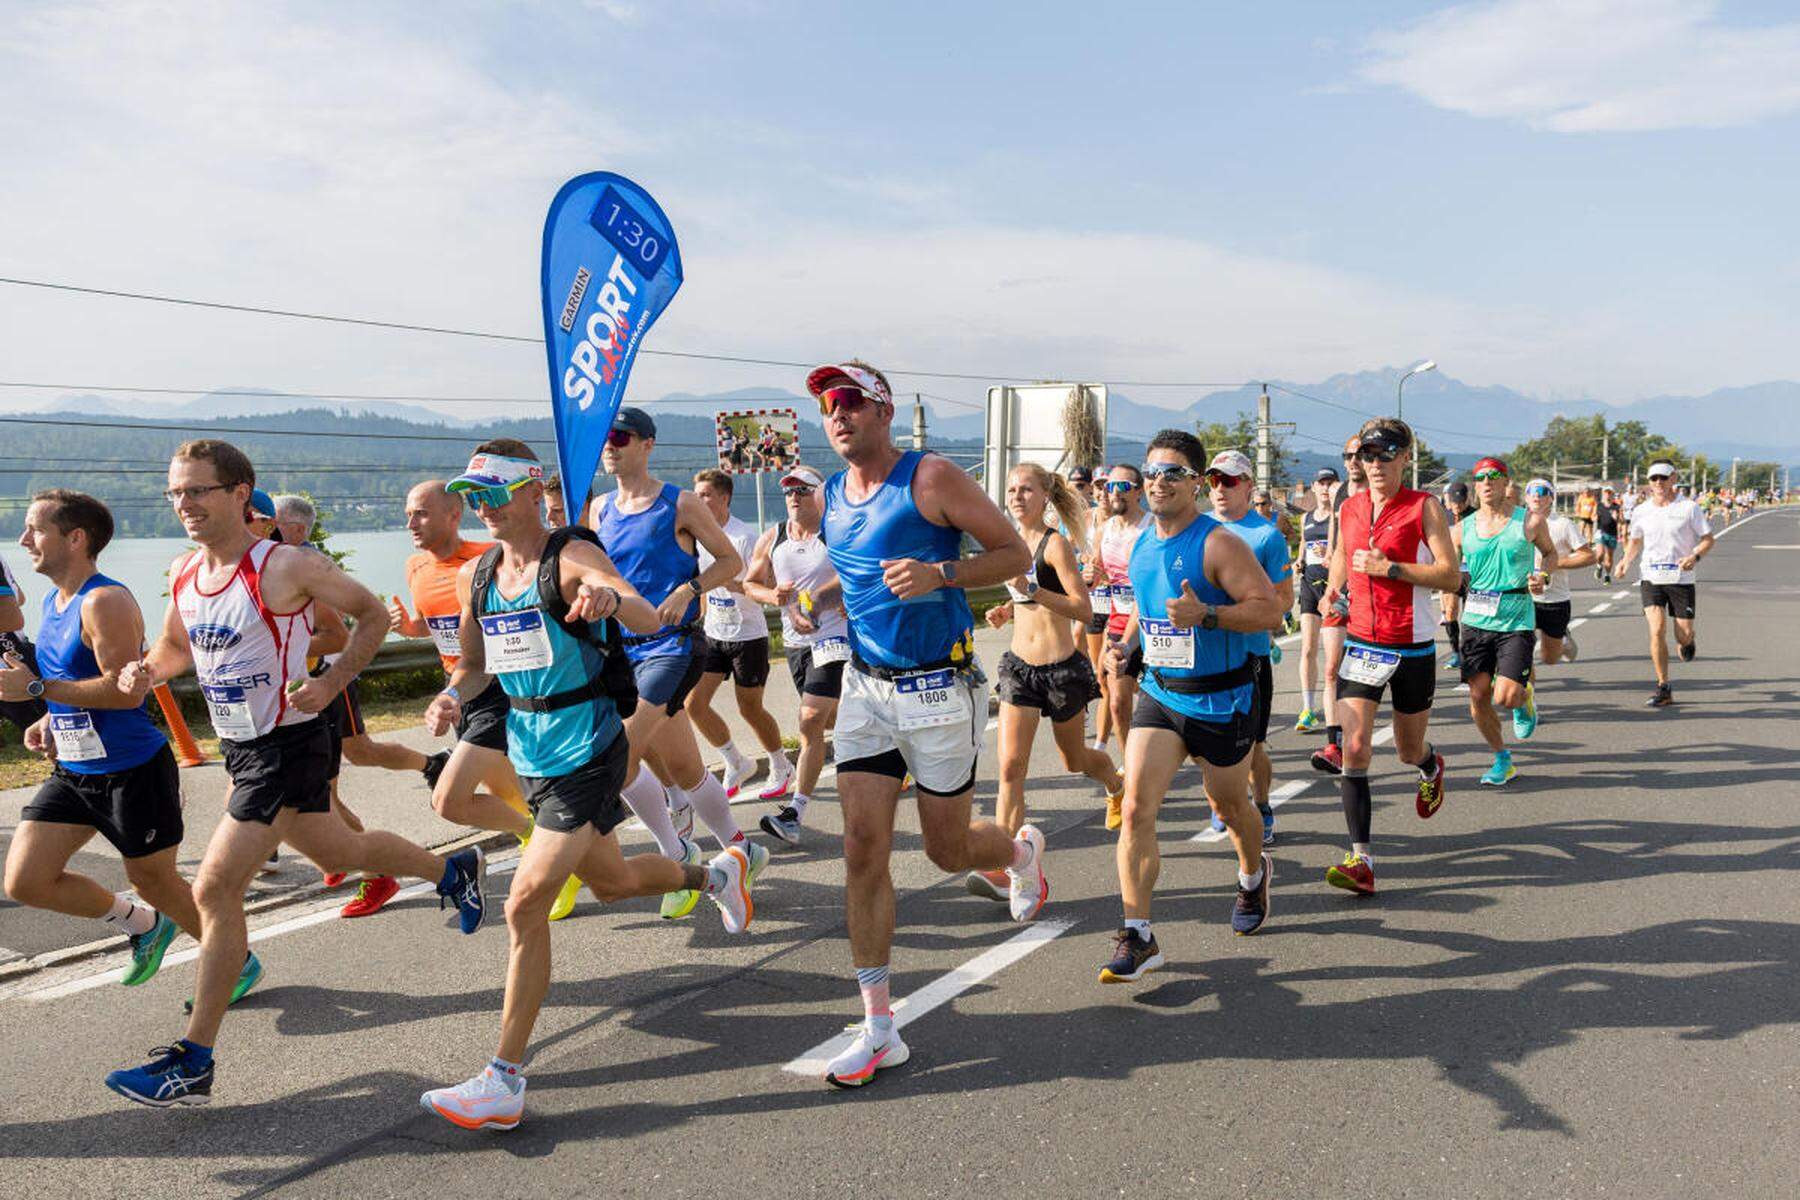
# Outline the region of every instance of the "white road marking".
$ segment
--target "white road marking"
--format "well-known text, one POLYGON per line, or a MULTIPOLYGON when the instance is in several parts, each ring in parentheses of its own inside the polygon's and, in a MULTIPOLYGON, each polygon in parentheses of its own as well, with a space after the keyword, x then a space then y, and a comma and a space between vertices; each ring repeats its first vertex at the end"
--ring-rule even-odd
POLYGON ((1376 746, 1388 744, 1393 740, 1394 734, 1393 727, 1389 725, 1383 727, 1375 732, 1371 739, 1371 744, 1376 746))
MULTIPOLYGON (((1072 918, 1038 922, 908 996, 892 1002, 895 1029, 902 1028, 1041 947, 1076 925, 1072 918)), ((782 1070, 798 1075, 820 1077, 831 1060, 846 1049, 854 1039, 854 1031, 847 1031, 823 1042, 787 1063, 782 1070)))
POLYGON ((1753 544, 1752 548, 1758 550, 1800 550, 1800 544, 1753 544))
POLYGON ((1630 592, 1628 588, 1611 594, 1611 600, 1622 600, 1629 596, 1630 592))
POLYGON ((1572 629, 1586 622, 1589 618, 1585 617, 1577 617, 1571 620, 1568 624, 1568 628, 1572 629))
MULTIPOLYGON (((1314 780, 1310 779, 1298 779, 1285 784, 1273 790, 1270 796, 1270 808, 1277 808, 1307 789, 1314 780)), ((1209 827, 1190 838, 1190 842, 1199 843, 1213 843, 1229 837, 1229 830, 1213 830, 1209 827)))
POLYGON ((1612 602, 1609 601, 1595 606, 1590 612, 1596 615, 1608 611, 1612 606, 1612 602))

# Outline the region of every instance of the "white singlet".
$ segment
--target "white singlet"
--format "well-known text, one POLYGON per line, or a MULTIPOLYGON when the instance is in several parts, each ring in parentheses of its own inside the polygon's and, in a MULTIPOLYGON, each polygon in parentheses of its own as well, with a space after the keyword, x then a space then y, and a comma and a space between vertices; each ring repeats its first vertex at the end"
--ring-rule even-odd
MULTIPOLYGON (((707 637, 717 641, 730 642, 751 640, 767 636, 768 628, 762 606, 746 595, 721 586, 708 592, 704 598, 704 631, 707 637)), ((740 555, 746 569, 753 554, 758 533, 746 522, 732 515, 722 527, 740 555)), ((698 568, 703 572, 715 561, 714 556, 702 546, 697 545, 698 568)), ((740 569, 739 580, 744 576, 740 569)))
POLYGON ((316 719, 317 714, 299 712, 287 704, 288 681, 307 679, 307 648, 313 629, 311 601, 294 613, 274 613, 262 602, 261 575, 274 551, 293 549, 265 540, 253 543, 223 587, 211 594, 201 591, 198 578, 204 552, 196 551, 178 565, 170 594, 188 634, 196 674, 219 737, 239 742, 261 736, 276 728, 316 719))
MULTIPOLYGON (((806 593, 809 598, 836 579, 823 540, 815 534, 798 539, 790 535, 791 523, 784 521, 778 530, 771 552, 771 563, 777 584, 793 584, 797 594, 806 593)), ((781 609, 784 645, 795 648, 811 646, 817 639, 847 639, 847 618, 841 603, 825 607, 814 606, 806 615, 818 626, 815 633, 800 633, 793 625, 793 615, 801 607, 798 599, 781 609)))

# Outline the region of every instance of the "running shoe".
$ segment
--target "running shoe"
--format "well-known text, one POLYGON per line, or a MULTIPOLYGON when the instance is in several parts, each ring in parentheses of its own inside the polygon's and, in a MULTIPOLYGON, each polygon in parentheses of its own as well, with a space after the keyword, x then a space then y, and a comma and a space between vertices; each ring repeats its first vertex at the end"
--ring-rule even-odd
POLYGON ((1282 648, 1278 643, 1271 642, 1269 655, 1272 664, 1278 665, 1282 662, 1283 654, 1282 648))
POLYGON ((1262 820, 1263 842, 1265 847, 1274 844, 1276 837, 1276 824, 1273 806, 1258 806, 1258 810, 1262 820))
POLYGON ((180 930, 168 916, 159 912, 151 929, 140 935, 129 935, 132 963, 120 980, 124 987, 136 986, 148 981, 158 972, 167 948, 180 930))
POLYGON ((1270 890, 1273 872, 1272 858, 1265 852, 1261 857, 1261 878, 1254 889, 1238 888, 1230 923, 1235 934, 1242 936, 1254 934, 1265 921, 1270 907, 1270 890))
POLYGON ((772 774, 770 784, 757 794, 760 800, 776 800, 790 793, 796 773, 790 762, 788 770, 777 774, 772 774))
MULTIPOLYGON (((687 916, 697 904, 700 894, 699 889, 683 889, 667 893, 662 897, 660 914, 663 919, 674 920, 687 916)), ((701 849, 694 841, 683 837, 683 853, 680 862, 683 866, 701 863, 701 849)))
POLYGON ((1604 581, 1605 567, 1601 564, 1596 564, 1593 571, 1594 577, 1597 581, 1604 581))
POLYGON ((1122 790, 1119 794, 1107 794, 1106 802, 1105 828, 1109 831, 1117 831, 1122 825, 1123 817, 1122 808, 1124 795, 1122 790))
POLYGON ((1149 973, 1162 967, 1165 961, 1153 934, 1146 939, 1129 927, 1122 927, 1114 936, 1114 956, 1099 972, 1099 981, 1104 984, 1134 982, 1149 973))
POLYGON ((983 871, 977 870, 968 873, 965 877, 965 890, 973 896, 1005 903, 1010 901, 1010 879, 1007 872, 1003 870, 983 871))
POLYGON ((783 807, 779 812, 763 816, 760 821, 760 828, 770 836, 790 845, 798 845, 801 841, 802 821, 799 812, 791 805, 783 807))
POLYGON ((457 1086, 424 1092, 419 1099, 422 1106, 463 1129, 476 1130, 485 1128, 508 1130, 516 1127, 522 1116, 525 1081, 521 1078, 519 1091, 514 1092, 491 1065, 481 1073, 457 1086))
POLYGON ((1536 731, 1539 721, 1539 717, 1535 702, 1535 692, 1533 683, 1526 682, 1523 705, 1512 709, 1512 725, 1515 735, 1522 740, 1529 739, 1536 731))
POLYGON ((1417 815, 1422 819, 1428 819, 1438 811, 1445 797, 1445 764, 1442 755, 1434 753, 1434 773, 1428 777, 1422 774, 1417 784, 1416 807, 1417 815))
MULTIPOLYGON (((228 1007, 238 1002, 262 978, 263 968, 255 952, 249 952, 228 1000, 228 1007)), ((191 997, 184 1001, 184 1013, 192 1015, 194 1002, 191 997)))
POLYGON ((1221 834, 1225 832, 1227 828, 1226 823, 1215 809, 1210 816, 1210 828, 1213 833, 1217 834, 1221 834))
POLYGON ((742 933, 753 919, 754 908, 751 892, 752 878, 748 856, 742 848, 732 845, 714 858, 708 867, 724 871, 726 878, 725 885, 718 891, 708 895, 719 908, 723 926, 728 933, 742 933))
POLYGON ((765 847, 746 838, 738 845, 744 850, 748 864, 748 874, 746 886, 753 886, 770 859, 770 851, 765 847))
POLYGON ((340 916, 346 918, 364 917, 375 914, 399 892, 400 886, 394 878, 387 876, 364 877, 359 884, 356 894, 340 911, 340 916))
POLYGON ((460 929, 465 935, 475 933, 483 923, 485 912, 483 889, 485 868, 485 855, 479 847, 470 847, 450 856, 447 863, 454 868, 454 875, 447 887, 441 880, 439 885, 440 911, 447 900, 458 908, 460 929))
POLYGON ((1678 644, 1679 654, 1681 661, 1686 662, 1691 662, 1695 659, 1697 652, 1697 642, 1692 640, 1685 644, 1678 644))
POLYGON ((1009 881, 1009 905, 1012 918, 1015 922, 1025 922, 1034 918, 1048 899, 1049 889, 1043 866, 1045 848, 1043 835, 1036 826, 1023 825, 1014 840, 1028 843, 1032 847, 1031 861, 1021 869, 1010 868, 1005 872, 1009 881))
POLYGON ((1300 733, 1313 733, 1321 731, 1324 726, 1323 715, 1315 710, 1305 709, 1299 714, 1294 727, 1294 731, 1300 733))
POLYGON ((329 890, 342 885, 347 880, 347 872, 322 872, 322 886, 329 890))
POLYGON ((435 791, 440 777, 450 756, 450 750, 440 750, 425 756, 425 760, 421 773, 429 789, 435 791))
POLYGON ((1462 665, 1462 659, 1460 653, 1453 651, 1443 662, 1443 669, 1450 671, 1459 671, 1462 665))
POLYGON ((1371 863, 1365 858, 1352 852, 1346 854, 1342 863, 1328 868, 1326 872, 1326 881, 1332 886, 1364 895, 1373 895, 1376 889, 1371 863))
POLYGON ((583 881, 571 873, 565 880, 547 916, 550 921, 560 921, 571 915, 578 901, 583 881))
POLYGON ((899 1035, 898 1030, 891 1025, 884 1031, 876 1031, 871 1022, 866 1020, 859 1025, 849 1027, 857 1030, 857 1035, 849 1047, 826 1066, 825 1081, 839 1088, 859 1087, 871 1081, 879 1070, 901 1065, 909 1059, 910 1051, 899 1035))
POLYGON ((170 1107, 178 1104, 199 1105, 210 1103, 211 1089, 215 1076, 215 1064, 210 1060, 203 1066, 195 1065, 186 1041, 177 1041, 174 1045, 158 1047, 150 1051, 151 1061, 139 1067, 112 1071, 105 1078, 105 1086, 125 1098, 139 1104, 155 1107, 170 1107))
POLYGON ((1565 633, 1564 640, 1564 657, 1572 663, 1578 659, 1579 650, 1573 633, 1565 633))
POLYGON ((722 784, 728 798, 732 798, 737 795, 746 779, 753 773, 755 765, 753 761, 739 753, 735 757, 728 755, 725 761, 722 780, 722 784))
POLYGON ((1339 744, 1329 743, 1311 754, 1311 764, 1317 770, 1332 775, 1342 775, 1342 750, 1339 744))
POLYGON ((1673 704, 1672 689, 1669 684, 1657 684, 1650 698, 1646 702, 1646 706, 1656 708, 1666 707, 1673 704))
POLYGON ((671 820, 675 831, 682 840, 692 840, 695 823, 695 812, 692 805, 688 804, 678 808, 670 807, 671 820))
POLYGON ((271 851, 266 860, 257 866, 258 875, 268 875, 278 873, 280 869, 279 849, 271 851))
POLYGON ((1503 787, 1515 777, 1516 771, 1509 752, 1503 750, 1496 753, 1493 764, 1481 777, 1479 781, 1482 786, 1503 787))

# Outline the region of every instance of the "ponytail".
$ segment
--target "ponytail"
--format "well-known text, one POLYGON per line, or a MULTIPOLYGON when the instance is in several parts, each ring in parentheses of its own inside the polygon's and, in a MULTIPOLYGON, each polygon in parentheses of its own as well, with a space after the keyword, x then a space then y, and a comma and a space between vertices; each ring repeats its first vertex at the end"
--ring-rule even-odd
POLYGON ((1076 492, 1063 475, 1046 471, 1050 501, 1058 515, 1063 533, 1074 544, 1077 554, 1086 553, 1090 507, 1086 500, 1076 492))

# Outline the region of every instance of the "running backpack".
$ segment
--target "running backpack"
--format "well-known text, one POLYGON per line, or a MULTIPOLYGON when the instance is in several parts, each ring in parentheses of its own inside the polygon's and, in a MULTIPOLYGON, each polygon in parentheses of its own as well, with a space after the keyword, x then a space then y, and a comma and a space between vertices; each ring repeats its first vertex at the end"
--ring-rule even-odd
MULTIPOLYGON (((550 711, 592 696, 604 695, 611 699, 621 719, 630 717, 636 709, 638 697, 633 670, 624 650, 623 632, 615 617, 598 622, 571 621, 560 585, 560 556, 565 545, 573 538, 601 547, 597 533, 580 525, 560 527, 551 531, 539 561, 537 584, 539 610, 570 637, 597 647, 603 654, 601 670, 586 686, 524 705, 514 704, 535 711, 550 711)), ((471 582, 477 616, 487 615, 486 605, 490 587, 503 550, 498 544, 487 549, 478 561, 471 582)))

